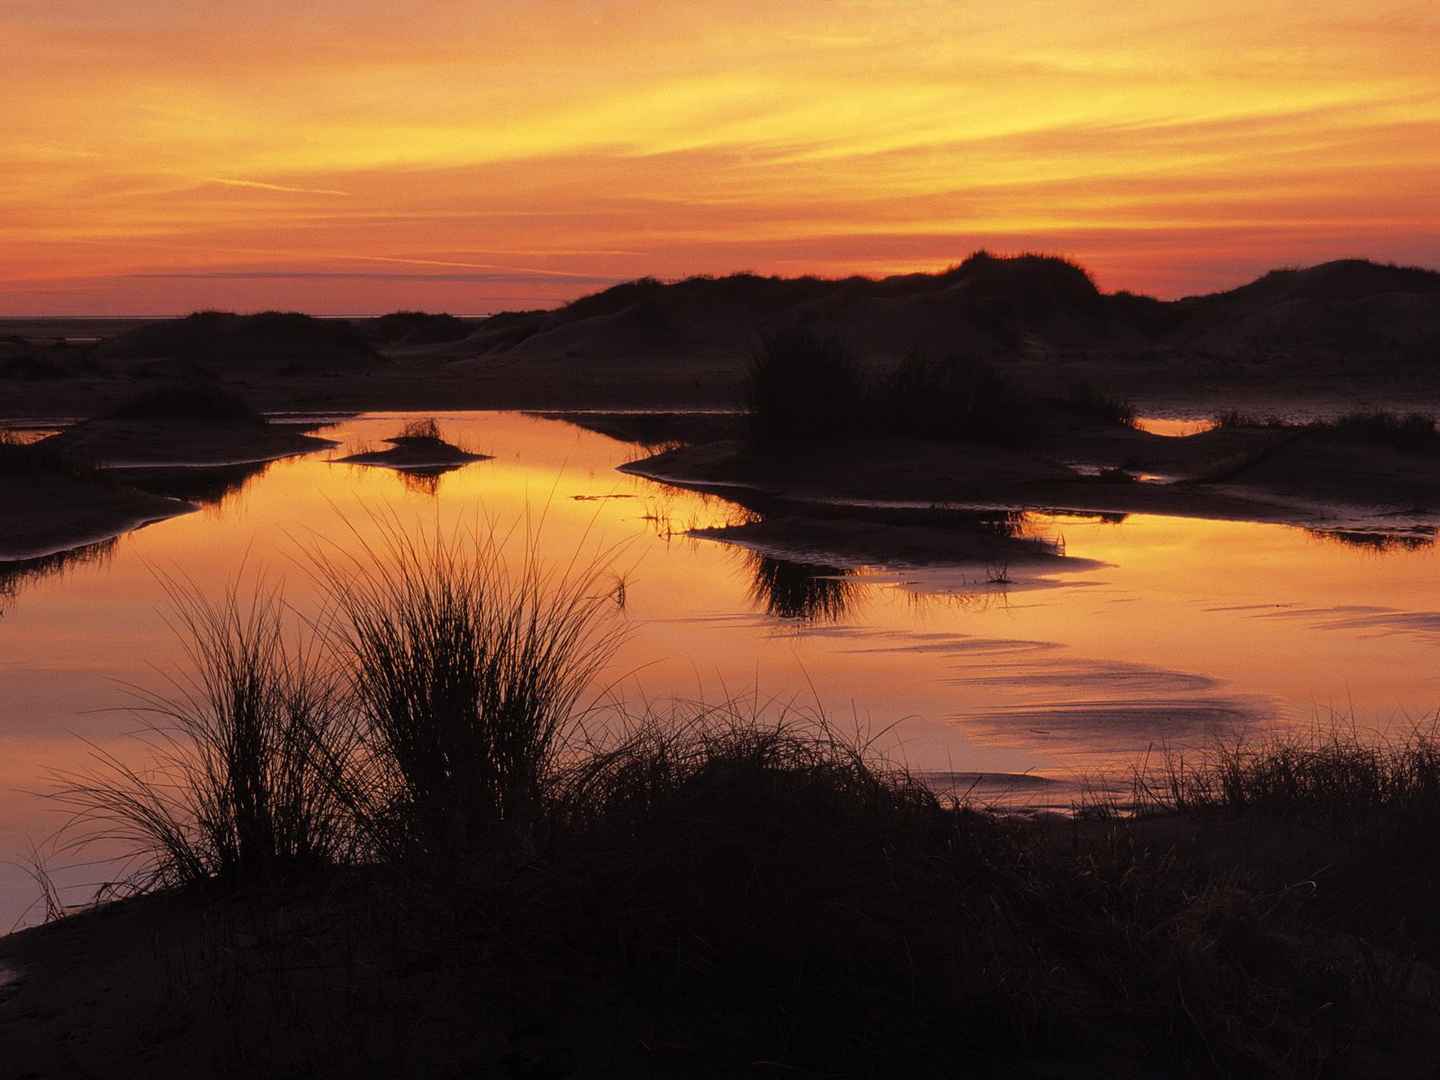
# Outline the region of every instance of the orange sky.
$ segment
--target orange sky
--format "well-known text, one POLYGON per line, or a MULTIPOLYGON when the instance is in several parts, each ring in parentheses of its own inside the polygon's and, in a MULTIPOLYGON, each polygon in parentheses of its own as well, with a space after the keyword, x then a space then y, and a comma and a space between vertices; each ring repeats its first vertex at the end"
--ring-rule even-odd
POLYGON ((0 137, 0 313, 178 312, 204 306, 358 312, 413 306, 469 312, 549 304, 626 277, 736 271, 831 274, 944 268, 977 247, 1061 251, 1090 266, 1103 286, 1174 295, 1233 285, 1269 267, 1356 255, 1440 265, 1440 5, 1338 2, 1105 3, 933 0, 486 1, 252 0, 237 5, 205 0, 12 0, 0 9, 6 68, 0 137))

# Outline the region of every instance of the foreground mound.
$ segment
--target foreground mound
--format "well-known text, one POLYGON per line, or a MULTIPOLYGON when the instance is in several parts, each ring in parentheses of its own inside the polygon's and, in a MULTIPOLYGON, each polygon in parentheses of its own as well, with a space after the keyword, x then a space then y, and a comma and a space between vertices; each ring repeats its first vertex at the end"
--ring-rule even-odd
POLYGON ((211 384, 164 386, 137 396, 108 414, 77 424, 44 441, 52 451, 104 466, 162 465, 167 464, 226 465, 270 460, 334 446, 332 441, 304 434, 295 427, 272 424, 240 398, 211 384))
POLYGON ((1133 820, 1109 813, 1028 823, 950 806, 913 778, 880 769, 845 743, 764 728, 710 731, 691 739, 656 734, 581 764, 534 829, 498 827, 482 847, 431 877, 418 865, 353 868, 240 890, 189 890, 126 903, 0 941, 19 983, 0 994, 12 1062, 38 1076, 142 1071, 151 1076, 890 1076, 1144 1077, 1425 1075, 1439 1029, 1433 891, 1434 748, 1424 743, 1388 762, 1351 746, 1250 757, 1187 777, 1163 817, 1133 820), (1194 784, 1225 780, 1225 795, 1196 794, 1194 784), (1380 796, 1364 787, 1372 775, 1389 785, 1380 796))

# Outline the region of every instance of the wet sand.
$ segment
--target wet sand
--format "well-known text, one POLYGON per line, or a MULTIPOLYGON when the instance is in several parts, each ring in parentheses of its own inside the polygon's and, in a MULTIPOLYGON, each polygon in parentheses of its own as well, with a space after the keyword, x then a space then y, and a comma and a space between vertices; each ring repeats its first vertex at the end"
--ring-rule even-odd
POLYGON ((37 558, 116 536, 148 523, 195 511, 194 503, 150 494, 99 477, 91 478, 38 470, 32 474, 0 476, 0 506, 5 528, 0 529, 0 560, 8 561, 37 558))
POLYGON ((145 466, 220 466, 262 462, 333 447, 334 441, 304 434, 298 426, 278 424, 218 424, 206 422, 138 420, 99 418, 74 425, 45 440, 43 444, 70 457, 101 467, 118 468, 145 466))

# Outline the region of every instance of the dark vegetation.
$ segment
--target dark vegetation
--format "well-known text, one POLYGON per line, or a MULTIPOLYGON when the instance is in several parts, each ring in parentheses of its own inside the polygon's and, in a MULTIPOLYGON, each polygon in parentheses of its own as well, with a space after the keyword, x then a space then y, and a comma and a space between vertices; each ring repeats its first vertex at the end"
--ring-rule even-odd
POLYGON ((430 444, 443 442, 442 433, 437 420, 433 418, 424 418, 410 421, 402 429, 400 434, 386 441, 399 445, 430 444))
POLYGON ((1440 436, 1433 416, 1421 413, 1397 414, 1384 412, 1349 413, 1320 428, 1322 433, 1339 441, 1386 447, 1410 454, 1435 453, 1440 447, 1440 436))
POLYGON ((1041 396, 1022 388, 990 362, 964 355, 936 356, 913 352, 883 374, 868 374, 842 342, 796 327, 765 338, 751 359, 746 397, 752 437, 765 443, 863 437, 896 437, 1015 446, 1035 445, 1065 428, 1079 426, 1129 426, 1136 416, 1132 405, 1109 398, 1086 384, 1075 384, 1065 394, 1041 396))
POLYGON ((1409 454, 1433 454, 1440 446, 1440 436, 1434 415, 1417 412, 1403 414, 1383 411, 1359 411, 1344 414, 1332 420, 1303 423, 1292 423, 1277 417, 1259 417, 1231 410, 1216 417, 1217 426, 1224 428, 1263 428, 1278 431, 1286 431, 1334 442, 1386 448, 1409 454))
POLYGON ((1197 763, 1174 757, 1138 777, 1133 804, 1094 803, 1069 821, 1004 817, 944 798, 820 716, 756 702, 645 715, 602 740, 586 735, 586 688, 617 642, 618 614, 598 564, 557 578, 528 558, 509 569, 491 540, 411 539, 391 529, 388 550, 310 552, 335 619, 291 631, 276 593, 204 603, 191 589, 174 589, 179 628, 193 644, 194 681, 143 704, 161 717, 157 771, 111 767, 71 783, 60 797, 79 813, 74 836, 122 836, 135 844, 134 888, 186 887, 207 906, 208 961, 173 965, 170 1030, 209 1040, 222 1072, 261 1074, 731 1075, 767 1071, 831 1075, 1156 1075, 1353 1076, 1409 1073, 1434 1047, 1440 928, 1431 909, 1440 821, 1440 753, 1426 736, 1387 750, 1344 739, 1220 750, 1197 763))
POLYGON ((479 321, 462 319, 447 313, 430 313, 418 311, 397 311, 375 319, 371 332, 376 340, 388 346, 416 346, 448 343, 463 339, 476 329, 479 321))
POLYGON ((110 411, 104 419, 230 425, 256 426, 265 424, 263 416, 239 396, 212 383, 200 382, 181 382, 162 385, 141 392, 110 411))
POLYGON ((249 316, 207 310, 180 319, 148 324, 119 335, 100 346, 99 355, 108 360, 160 362, 158 366, 137 373, 216 376, 266 372, 284 374, 325 371, 361 371, 373 365, 378 357, 362 333, 346 320, 328 320, 291 312, 265 312, 249 316))
POLYGON ((70 344, 64 341, 32 341, 20 335, 0 335, 0 378, 34 381, 65 379, 95 374, 99 371, 93 345, 70 344))

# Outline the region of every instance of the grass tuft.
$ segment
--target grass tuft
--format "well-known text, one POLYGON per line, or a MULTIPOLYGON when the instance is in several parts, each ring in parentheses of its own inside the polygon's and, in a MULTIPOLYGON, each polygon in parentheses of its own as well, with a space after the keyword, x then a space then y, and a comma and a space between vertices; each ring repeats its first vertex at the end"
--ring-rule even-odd
POLYGON ((548 779, 580 718, 582 697, 619 643, 622 629, 601 581, 603 559, 553 572, 543 567, 532 546, 513 562, 505 556, 503 538, 494 533, 408 536, 393 519, 377 519, 384 538, 381 547, 364 546, 357 555, 312 548, 309 563, 337 615, 329 627, 332 648, 349 681, 357 741, 364 747, 361 769, 344 777, 345 798, 372 845, 392 859, 452 860, 525 835, 543 813, 548 779))
POLYGON ((207 601, 194 586, 162 578, 174 617, 173 628, 187 647, 193 674, 175 680, 169 693, 138 691, 135 711, 149 719, 144 735, 155 753, 152 767, 140 772, 103 747, 94 747, 99 769, 65 778, 56 798, 76 815, 69 828, 76 847, 100 841, 126 845, 137 862, 125 890, 137 892, 214 882, 232 885, 274 881, 349 859, 355 832, 337 792, 335 768, 350 756, 349 732, 343 721, 343 694, 314 639, 286 642, 281 594, 260 587, 247 604, 233 587, 217 602, 207 601))
POLYGON ((765 338, 751 357, 747 397, 752 436, 763 442, 833 438, 857 433, 868 424, 865 388, 860 370, 853 356, 837 339, 825 337, 807 329, 796 328, 777 332, 765 338))

